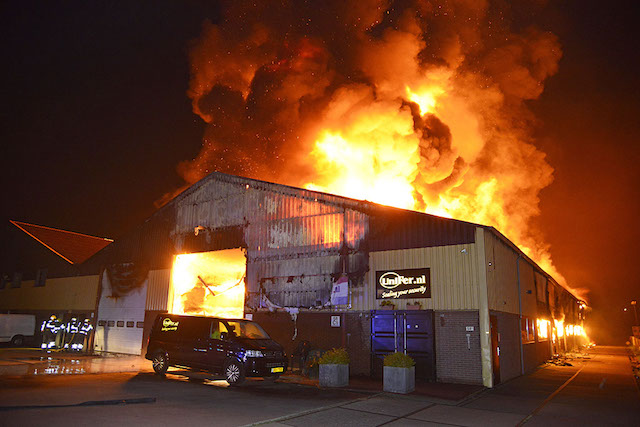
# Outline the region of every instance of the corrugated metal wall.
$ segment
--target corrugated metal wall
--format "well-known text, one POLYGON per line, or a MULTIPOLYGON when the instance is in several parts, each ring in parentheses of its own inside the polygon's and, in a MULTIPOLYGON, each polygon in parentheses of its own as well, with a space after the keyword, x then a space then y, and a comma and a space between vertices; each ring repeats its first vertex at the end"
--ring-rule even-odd
POLYGON ((172 235, 179 247, 184 235, 192 234, 197 226, 213 230, 227 227, 240 226, 245 229, 245 241, 250 252, 250 258, 287 257, 294 257, 304 253, 327 251, 340 248, 344 232, 350 246, 357 246, 366 230, 366 215, 347 207, 306 195, 304 190, 300 190, 298 194, 287 194, 222 181, 212 180, 201 186, 200 191, 189 194, 176 207, 176 223, 172 235))
POLYGON ((550 310, 554 318, 565 321, 565 323, 576 324, 578 323, 578 299, 560 285, 554 281, 551 280, 548 282, 550 310))
MULTIPOLYGON (((281 306, 312 307, 328 302, 335 275, 342 271, 341 254, 357 252, 368 231, 368 216, 344 204, 344 200, 330 196, 318 201, 317 194, 303 190, 253 181, 252 185, 235 177, 225 176, 221 180, 213 179, 202 184, 198 190, 186 195, 176 206, 176 223, 172 236, 178 248, 182 247, 196 227, 202 227, 206 231, 239 226, 243 231, 243 239, 234 246, 246 246, 248 259, 247 276, 247 289, 249 296, 249 305, 259 305, 258 295, 262 292, 274 303, 281 306)), ((350 273, 358 269, 365 270, 365 266, 353 266, 355 260, 363 258, 350 257, 350 273)), ((213 250, 216 242, 210 242, 213 250)))
POLYGON ((281 306, 294 307, 312 307, 322 305, 329 300, 333 282, 332 276, 340 264, 340 257, 336 255, 325 255, 325 256, 256 262, 249 263, 248 270, 249 283, 256 283, 261 287, 269 300, 281 306))
POLYGON ((99 277, 98 275, 58 278, 51 278, 46 280, 44 287, 34 287, 34 281, 23 281, 20 288, 7 288, 0 291, 0 309, 23 310, 53 310, 92 311, 96 309, 97 295, 99 277))
MULTIPOLYGON (((489 309, 504 312, 518 314, 519 310, 518 288, 517 283, 517 268, 518 256, 511 248, 506 245, 492 233, 484 232, 487 267, 487 285, 489 309)), ((522 263, 523 259, 518 262, 522 263)))
POLYGON ((375 272, 383 270, 418 268, 430 268, 431 282, 431 298, 419 298, 394 301, 397 309, 405 309, 407 302, 420 301, 423 309, 444 310, 461 310, 478 309, 478 270, 476 248, 475 244, 456 245, 411 249, 376 252, 370 252, 370 270, 367 276, 368 286, 354 290, 352 297, 353 309, 362 310, 376 309, 380 307, 380 300, 376 300, 375 289, 375 272))
POLYGON ((487 227, 490 232, 485 234, 485 244, 487 248, 487 260, 494 259, 493 267, 496 271, 492 274, 490 266, 488 270, 488 288, 490 308, 494 310, 518 313, 517 306, 517 278, 512 286, 510 282, 514 276, 515 267, 510 269, 509 264, 516 265, 515 261, 519 253, 520 284, 523 316, 542 318, 554 318, 560 320, 564 317, 578 323, 578 299, 564 287, 560 285, 550 276, 495 229, 487 227), (501 267, 502 262, 508 264, 506 269, 501 267))
MULTIPOLYGON (((469 288, 477 285, 478 267, 469 252, 474 250, 476 225, 306 190, 218 173, 213 173, 188 189, 157 212, 136 230, 108 247, 87 264, 93 270, 119 262, 138 262, 154 270, 170 270, 175 254, 244 247, 247 251, 248 266, 247 287, 250 298, 264 292, 280 306, 316 307, 319 300, 324 304, 328 298, 333 281, 345 270, 349 275, 353 309, 369 310, 378 307, 373 290, 375 269, 431 266, 435 286, 445 283, 453 288, 435 292, 424 308, 443 309, 477 309, 477 293, 469 288)), ((488 232, 483 242, 486 246, 486 259, 493 264, 487 268, 490 309, 517 313, 517 282, 515 270, 515 254, 509 252, 509 245, 488 232)), ((535 299, 534 266, 524 257, 520 260, 522 289, 533 289, 533 304, 523 301, 527 311, 535 314, 535 299)), ((158 273, 157 295, 152 290, 148 304, 149 309, 166 310, 166 301, 159 296, 169 286, 168 273, 158 273)), ((526 301, 529 294, 522 294, 526 301)))
POLYGON ((168 310, 168 300, 169 296, 171 269, 164 269, 162 270, 155 270, 149 271, 145 310, 150 311, 164 311, 168 310))

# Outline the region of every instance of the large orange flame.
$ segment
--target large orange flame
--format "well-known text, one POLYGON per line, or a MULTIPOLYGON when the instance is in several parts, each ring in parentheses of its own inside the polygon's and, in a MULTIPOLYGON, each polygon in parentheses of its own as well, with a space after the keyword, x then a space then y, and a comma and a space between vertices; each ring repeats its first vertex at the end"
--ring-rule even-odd
MULTIPOLYGON (((448 160, 439 155, 444 151, 425 146, 425 136, 415 130, 416 119, 409 107, 398 108, 398 102, 384 102, 372 99, 362 105, 362 99, 367 97, 366 88, 357 88, 340 92, 335 96, 315 141, 310 163, 314 169, 313 180, 305 184, 306 188, 362 199, 406 209, 417 210, 440 216, 459 219, 494 226, 516 242, 526 254, 538 262, 542 268, 561 281, 562 277, 552 264, 545 246, 536 242, 536 236, 528 232, 527 221, 532 214, 530 200, 521 200, 528 210, 519 214, 508 211, 532 171, 530 167, 517 168, 506 165, 478 176, 472 164, 460 167, 461 154, 473 161, 485 144, 478 124, 480 120, 464 99, 447 93, 444 86, 430 84, 417 92, 406 86, 406 101, 417 104, 420 118, 434 120, 439 118, 448 124, 451 146, 448 160), (434 150, 434 158, 430 157, 429 149, 434 150)), ((519 149, 529 150, 533 156, 531 167, 550 167, 537 161, 543 155, 519 140, 504 140, 519 149)), ((526 193, 521 197, 530 198, 526 193)))
POLYGON ((539 213, 539 192, 553 181, 553 170, 532 139, 534 118, 526 103, 541 96, 546 79, 557 71, 561 51, 556 35, 531 27, 515 33, 506 19, 510 9, 499 3, 459 1, 437 2, 366 0, 347 0, 326 5, 322 10, 294 5, 274 9, 268 5, 232 3, 226 10, 222 24, 205 23, 201 37, 191 48, 192 79, 189 91, 195 112, 207 122, 202 149, 196 159, 179 164, 179 172, 191 184, 213 170, 265 179, 434 214, 494 226, 561 283, 566 283, 552 264, 547 244, 531 222, 539 213))
POLYGON ((219 251, 177 255, 174 262, 171 279, 172 289, 171 313, 182 314, 214 316, 228 318, 242 318, 244 314, 244 308, 246 261, 244 253, 241 249, 232 249, 219 251))

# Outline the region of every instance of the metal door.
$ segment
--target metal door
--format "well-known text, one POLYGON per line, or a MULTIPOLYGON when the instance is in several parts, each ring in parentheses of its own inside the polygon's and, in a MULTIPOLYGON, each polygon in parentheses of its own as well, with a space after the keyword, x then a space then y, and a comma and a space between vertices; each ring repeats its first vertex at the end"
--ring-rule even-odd
POLYGON ((396 351, 406 353, 416 361, 416 378, 424 380, 435 380, 435 364, 433 322, 433 310, 425 310, 393 311, 387 310, 372 311, 371 320, 372 377, 382 377, 383 356, 396 351))

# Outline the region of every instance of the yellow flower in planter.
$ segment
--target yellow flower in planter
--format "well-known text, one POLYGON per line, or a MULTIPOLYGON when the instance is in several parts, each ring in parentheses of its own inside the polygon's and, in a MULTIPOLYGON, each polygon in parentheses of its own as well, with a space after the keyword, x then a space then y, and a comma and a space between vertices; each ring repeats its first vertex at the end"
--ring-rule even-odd
POLYGON ((320 364, 335 364, 348 365, 350 360, 346 349, 342 348, 333 348, 322 355, 318 362, 320 364))
POLYGON ((409 368, 415 365, 415 361, 409 356, 403 353, 395 352, 385 356, 383 362, 384 366, 396 367, 409 368))
POLYGON ((348 385, 349 379, 349 357, 345 348, 334 348, 323 354, 319 361, 319 385, 322 387, 344 387, 348 385))
POLYGON ((403 353, 395 352, 384 357, 383 378, 383 391, 388 392, 406 394, 415 390, 415 361, 409 356, 403 353))

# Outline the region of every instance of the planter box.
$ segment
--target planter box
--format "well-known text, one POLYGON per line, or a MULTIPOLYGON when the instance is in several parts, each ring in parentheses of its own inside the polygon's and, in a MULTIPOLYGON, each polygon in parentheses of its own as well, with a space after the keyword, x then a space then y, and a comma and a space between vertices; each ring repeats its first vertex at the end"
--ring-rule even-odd
POLYGON ((319 364, 319 385, 322 387, 344 387, 349 385, 349 365, 339 364, 319 364))
POLYGON ((415 391, 415 366, 408 368, 384 366, 383 369, 383 390, 386 392, 406 394, 415 391))
POLYGON ((391 305, 382 305, 384 306, 380 306, 380 310, 394 310, 395 308, 395 306, 393 305, 389 306, 391 305))
POLYGON ((406 309, 409 310, 419 310, 421 309, 421 305, 417 304, 407 304, 406 309))

